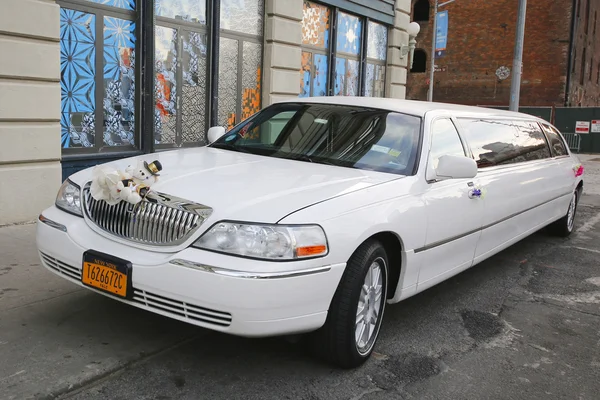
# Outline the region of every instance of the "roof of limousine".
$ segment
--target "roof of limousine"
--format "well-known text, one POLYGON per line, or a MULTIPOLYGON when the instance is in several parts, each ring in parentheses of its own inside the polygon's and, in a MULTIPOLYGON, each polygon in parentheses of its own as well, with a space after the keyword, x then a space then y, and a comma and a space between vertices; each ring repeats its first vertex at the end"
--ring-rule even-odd
POLYGON ((427 112, 444 110, 452 112, 459 112, 484 116, 525 117, 539 119, 530 115, 509 111, 481 107, 453 104, 412 100, 405 100, 385 98, 350 96, 323 96, 321 97, 310 97, 287 99, 278 102, 280 103, 293 102, 348 105, 371 107, 420 116, 423 117, 427 112))

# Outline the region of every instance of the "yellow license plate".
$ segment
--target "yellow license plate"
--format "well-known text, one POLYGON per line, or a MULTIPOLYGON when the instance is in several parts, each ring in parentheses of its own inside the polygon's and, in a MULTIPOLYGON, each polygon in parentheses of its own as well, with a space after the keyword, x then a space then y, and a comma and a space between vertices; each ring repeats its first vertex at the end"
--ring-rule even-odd
POLYGON ((89 251, 84 254, 81 279, 84 284, 97 289, 111 293, 120 297, 127 297, 130 280, 131 264, 125 261, 111 256, 105 255, 93 251, 89 251))

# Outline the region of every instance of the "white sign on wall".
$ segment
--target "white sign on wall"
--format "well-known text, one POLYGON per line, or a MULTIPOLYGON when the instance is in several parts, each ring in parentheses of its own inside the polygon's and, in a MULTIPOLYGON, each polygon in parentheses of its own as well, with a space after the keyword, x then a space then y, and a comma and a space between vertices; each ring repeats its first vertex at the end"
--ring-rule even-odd
POLYGON ((590 132, 590 122, 588 121, 578 121, 576 122, 575 133, 582 134, 586 134, 590 132))
POLYGON ((591 125, 591 132, 594 133, 600 133, 600 120, 592 120, 591 125))

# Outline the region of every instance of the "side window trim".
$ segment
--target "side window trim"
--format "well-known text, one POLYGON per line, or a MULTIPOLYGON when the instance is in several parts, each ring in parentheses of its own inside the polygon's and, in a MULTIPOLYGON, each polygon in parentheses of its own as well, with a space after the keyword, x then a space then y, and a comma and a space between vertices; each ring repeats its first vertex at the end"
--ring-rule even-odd
POLYGON ((455 115, 440 115, 433 118, 429 124, 430 138, 428 146, 426 155, 425 174, 425 178, 426 182, 430 184, 440 182, 434 178, 430 178, 430 175, 433 171, 432 167, 431 152, 433 144, 434 134, 433 128, 435 123, 441 120, 449 120, 452 125, 453 125, 458 137, 460 143, 463 149, 463 153, 466 157, 470 157, 471 152, 470 147, 466 147, 466 142, 461 135, 460 131, 455 120, 455 115))
POLYGON ((548 148, 550 153, 550 158, 553 159, 556 157, 554 156, 548 135, 544 126, 545 125, 538 121, 536 121, 542 132, 548 148))
POLYGON ((542 130, 547 140, 549 147, 550 145, 551 159, 557 159, 570 157, 570 149, 565 139, 560 131, 551 124, 547 122, 540 123, 542 130), (552 132, 556 134, 563 147, 565 154, 563 155, 554 155, 554 152, 550 143, 550 139, 548 136, 548 132, 552 132))
POLYGON ((469 143, 467 140, 466 135, 464 132, 464 128, 460 123, 458 119, 454 114, 452 117, 451 115, 451 120, 455 127, 458 133, 461 142, 465 151, 465 156, 474 159, 473 153, 469 143))

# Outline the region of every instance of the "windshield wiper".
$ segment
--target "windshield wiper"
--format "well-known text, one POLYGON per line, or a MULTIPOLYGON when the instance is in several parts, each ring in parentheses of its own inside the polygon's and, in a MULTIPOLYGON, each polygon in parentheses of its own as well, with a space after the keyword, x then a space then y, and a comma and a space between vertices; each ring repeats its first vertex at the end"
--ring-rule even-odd
POLYGON ((352 166, 348 165, 348 161, 336 159, 330 159, 323 157, 311 157, 305 154, 301 154, 292 158, 292 159, 301 161, 305 161, 313 163, 317 163, 334 166, 352 166))
POLYGON ((314 162, 312 158, 307 155, 303 154, 301 154, 297 156, 292 159, 302 161, 307 161, 312 163, 314 162))
POLYGON ((215 143, 211 145, 211 147, 228 150, 236 151, 245 153, 249 153, 251 152, 247 149, 243 147, 239 146, 235 146, 234 144, 226 143, 215 143))

